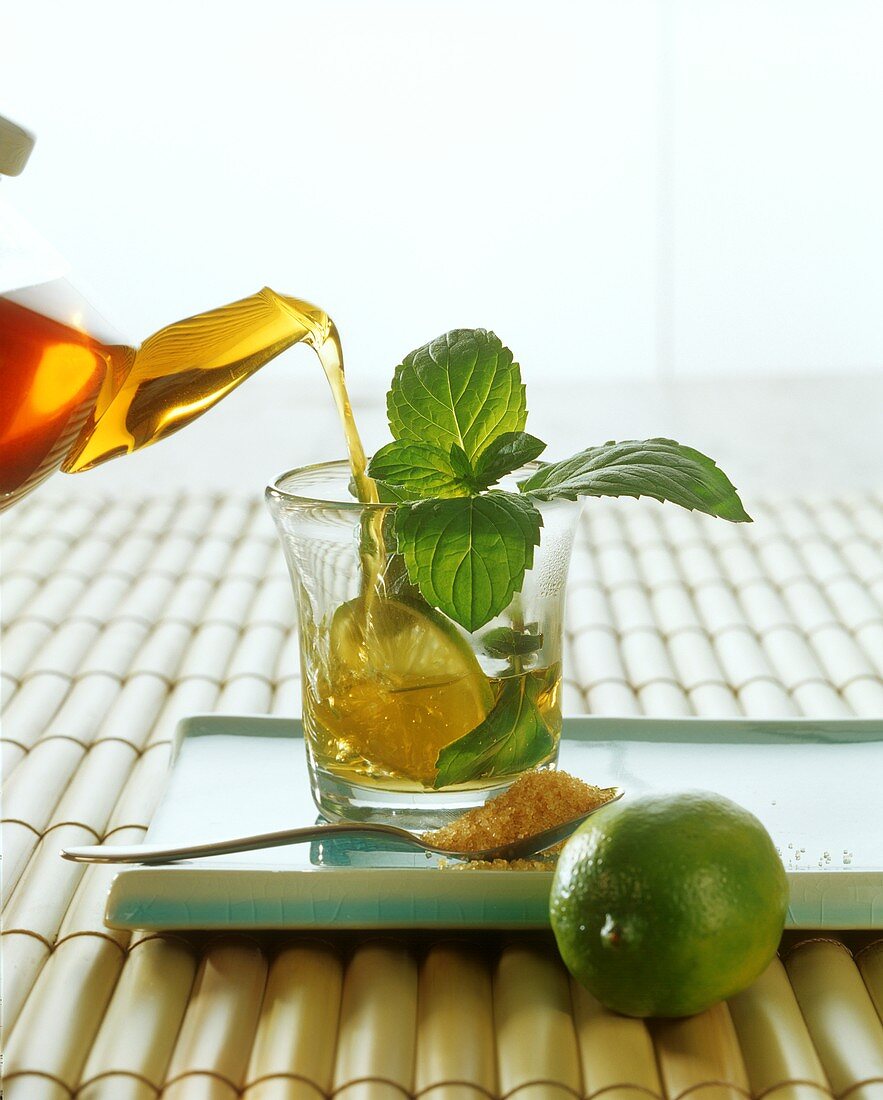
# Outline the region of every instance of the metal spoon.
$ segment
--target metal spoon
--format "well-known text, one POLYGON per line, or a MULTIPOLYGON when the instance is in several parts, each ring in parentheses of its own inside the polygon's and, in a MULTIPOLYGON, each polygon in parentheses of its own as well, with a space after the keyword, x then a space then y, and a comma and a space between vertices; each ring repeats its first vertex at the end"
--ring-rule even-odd
POLYGON ((232 839, 185 846, 167 847, 147 845, 122 846, 102 845, 65 848, 61 852, 62 857, 75 862, 111 864, 118 863, 159 864, 328 839, 345 835, 377 836, 400 841, 427 852, 458 859, 488 861, 496 859, 512 860, 536 854, 566 839, 596 810, 622 797, 624 792, 620 787, 606 788, 602 793, 609 795, 606 800, 580 816, 513 842, 482 850, 454 851, 433 845, 426 837, 399 827, 378 823, 349 821, 316 825, 232 839))

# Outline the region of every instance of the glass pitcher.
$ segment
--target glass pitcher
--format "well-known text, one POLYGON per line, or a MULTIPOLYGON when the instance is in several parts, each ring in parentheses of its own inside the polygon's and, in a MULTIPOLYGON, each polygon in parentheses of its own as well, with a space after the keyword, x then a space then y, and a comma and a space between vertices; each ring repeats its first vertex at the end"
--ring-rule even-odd
MULTIPOLYGON (((0 511, 14 503, 56 470, 79 472, 162 439, 185 426, 223 398, 268 361, 301 340, 314 346, 328 375, 342 369, 338 337, 331 319, 320 308, 265 288, 254 295, 174 323, 151 335, 139 346, 124 338, 99 315, 72 283, 67 263, 0 197, 0 511)), ((29 132, 0 116, 0 174, 18 175, 23 168, 35 140, 29 132)))

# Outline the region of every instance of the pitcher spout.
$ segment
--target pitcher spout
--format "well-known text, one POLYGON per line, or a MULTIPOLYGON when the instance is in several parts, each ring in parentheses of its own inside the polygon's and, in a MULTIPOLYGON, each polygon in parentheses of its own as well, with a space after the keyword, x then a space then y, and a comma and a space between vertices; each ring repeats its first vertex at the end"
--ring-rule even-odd
POLYGON ((61 467, 67 473, 86 471, 108 460, 152 444, 176 432, 206 412, 268 362, 299 341, 306 341, 318 349, 334 326, 323 310, 299 299, 285 297, 266 287, 254 295, 166 326, 148 338, 135 352, 128 374, 112 400, 70 450, 61 467))

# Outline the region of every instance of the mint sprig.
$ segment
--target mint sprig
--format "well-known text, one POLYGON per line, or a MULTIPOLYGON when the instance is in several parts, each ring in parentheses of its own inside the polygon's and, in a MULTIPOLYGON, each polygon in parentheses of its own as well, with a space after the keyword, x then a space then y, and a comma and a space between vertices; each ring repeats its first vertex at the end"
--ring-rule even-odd
POLYGON ((751 522, 732 483, 708 456, 666 438, 604 443, 559 462, 545 464, 518 484, 518 495, 493 489, 500 479, 539 457, 546 445, 524 431, 527 412, 519 365, 494 333, 481 329, 456 329, 409 353, 395 371, 387 402, 389 422, 394 441, 376 453, 367 471, 377 483, 381 501, 396 505, 396 550, 404 559, 410 581, 426 601, 468 629, 474 631, 501 613, 520 589, 540 539, 541 517, 533 502, 594 496, 647 496, 736 522, 751 522))

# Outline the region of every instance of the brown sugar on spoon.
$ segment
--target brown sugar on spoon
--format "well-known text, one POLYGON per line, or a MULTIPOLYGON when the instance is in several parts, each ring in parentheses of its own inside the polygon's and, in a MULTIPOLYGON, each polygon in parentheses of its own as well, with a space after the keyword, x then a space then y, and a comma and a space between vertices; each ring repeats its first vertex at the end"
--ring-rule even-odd
MULTIPOLYGON (((451 823, 423 835, 436 846, 454 851, 480 850, 507 844, 557 825, 586 813, 609 799, 610 792, 587 783, 565 772, 547 770, 528 772, 522 775, 504 792, 476 808, 468 811, 451 823)), ((534 859, 479 861, 459 865, 479 869, 495 867, 517 870, 550 869, 551 859, 534 859)))

